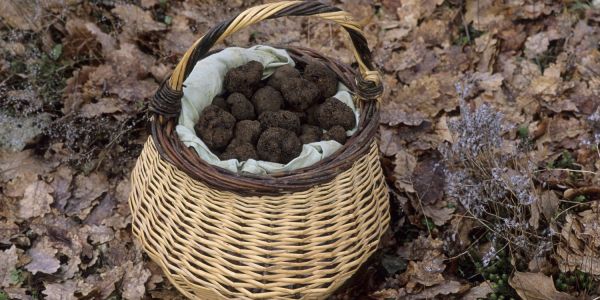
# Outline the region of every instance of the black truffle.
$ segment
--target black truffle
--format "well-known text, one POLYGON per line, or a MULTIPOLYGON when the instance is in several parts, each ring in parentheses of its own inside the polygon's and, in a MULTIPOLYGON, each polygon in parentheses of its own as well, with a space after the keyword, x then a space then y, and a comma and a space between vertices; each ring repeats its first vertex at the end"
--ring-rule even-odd
POLYGON ((276 127, 282 128, 291 131, 295 133, 299 133, 301 124, 300 120, 296 114, 292 112, 288 111, 280 110, 282 111, 271 112, 269 111, 265 112, 259 116, 259 120, 261 124, 261 128, 264 132, 267 128, 276 127))
POLYGON ((254 107, 250 101, 241 93, 232 93, 227 99, 227 104, 229 105, 231 113, 237 120, 252 120, 256 118, 254 107))
POLYGON ((227 147, 223 154, 220 156, 221 160, 236 159, 240 161, 245 161, 249 159, 257 159, 258 157, 256 150, 252 144, 234 139, 227 147))
POLYGON ((251 98, 254 91, 259 85, 261 78, 262 78, 263 66, 260 62, 255 61, 251 61, 246 64, 229 70, 226 74, 224 80, 224 86, 227 91, 234 94, 236 92, 244 94, 247 98, 251 98))
POLYGON ((227 104, 226 99, 220 96, 216 96, 212 101, 212 105, 218 106, 219 107, 226 111, 229 111, 229 108, 227 104))
POLYGON ((319 94, 322 98, 326 98, 334 96, 337 92, 338 84, 338 79, 335 73, 330 69, 324 65, 320 63, 316 62, 310 62, 305 68, 303 76, 306 79, 316 84, 318 88, 319 94))
POLYGON ((317 111, 317 117, 319 124, 323 129, 328 130, 334 126, 339 125, 343 127, 344 129, 349 130, 355 127, 356 123, 355 116, 351 108, 342 102, 335 98, 332 97, 327 99, 324 103, 320 105, 317 111))
POLYGON ((237 141, 250 143, 255 145, 256 144, 261 133, 261 125, 259 121, 253 120, 245 120, 238 122, 235 126, 234 135, 234 139, 237 141))
POLYGON ((276 111, 280 110, 283 104, 283 97, 279 91, 270 86, 266 86, 256 91, 252 98, 252 102, 254 105, 256 112, 256 114, 260 116, 263 112, 270 111, 276 111))
POLYGON ((322 134, 322 130, 319 127, 311 125, 306 124, 302 125, 302 133, 299 138, 303 144, 307 144, 315 142, 321 141, 322 134))
POLYGON ((294 133, 284 129, 275 127, 273 127, 264 131, 260 136, 257 147, 257 153, 260 159, 263 160, 285 164, 298 156, 302 150, 302 144, 298 137, 294 133))
POLYGON ((284 99, 286 105, 291 108, 295 110, 304 110, 311 106, 315 101, 319 94, 317 86, 312 82, 302 78, 292 78, 285 80, 282 84, 282 92, 284 99))
POLYGON ((301 76, 300 72, 295 68, 289 65, 285 65, 276 69, 273 74, 269 77, 268 84, 272 87, 278 90, 282 90, 282 83, 286 80, 290 78, 297 78, 301 76))
POLYGON ((338 142, 343 145, 346 141, 347 140, 346 131, 342 126, 337 125, 332 127, 331 128, 331 129, 324 133, 323 136, 323 140, 334 140, 338 142))
POLYGON ((233 131, 235 123, 235 118, 229 113, 219 107, 214 105, 210 105, 201 112, 198 123, 194 127, 196 133, 211 150, 220 150, 226 147, 233 136, 233 131))

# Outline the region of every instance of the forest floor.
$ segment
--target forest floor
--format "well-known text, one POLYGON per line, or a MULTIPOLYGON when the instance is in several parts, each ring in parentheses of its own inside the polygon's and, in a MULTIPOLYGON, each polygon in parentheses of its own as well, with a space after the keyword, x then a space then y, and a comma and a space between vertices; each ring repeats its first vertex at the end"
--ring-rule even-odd
MULTIPOLYGON (((338 0, 329 2, 352 13, 361 22, 385 84, 379 135, 382 164, 390 187, 392 223, 379 251, 333 299, 518 299, 593 299, 600 296, 600 7, 599 0, 534 1, 452 0, 338 0)), ((147 137, 147 102, 190 44, 217 23, 262 1, 244 0, 2 0, 0 10, 0 299, 173 299, 182 298, 133 240, 129 207, 130 173, 147 137)), ((299 45, 312 48, 350 64, 354 62, 345 33, 336 26, 313 18, 294 17, 261 22, 230 37, 220 47, 262 44, 299 45)))

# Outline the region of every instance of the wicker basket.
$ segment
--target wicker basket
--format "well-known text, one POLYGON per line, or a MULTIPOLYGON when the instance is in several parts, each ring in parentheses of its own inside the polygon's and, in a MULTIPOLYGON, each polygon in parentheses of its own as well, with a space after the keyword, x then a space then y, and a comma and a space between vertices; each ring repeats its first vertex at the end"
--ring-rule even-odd
POLYGON ((150 257, 161 266, 169 280, 188 298, 199 299, 324 299, 346 281, 376 249, 389 221, 388 191, 381 169, 375 137, 379 116, 377 100, 382 90, 378 73, 373 68, 367 43, 357 23, 345 11, 314 1, 286 1, 253 7, 214 27, 187 51, 168 80, 160 88, 151 102, 152 120, 152 133, 143 150, 132 173, 132 192, 129 200, 132 213, 133 231, 150 257), (360 72, 309 49, 283 46, 299 65, 313 59, 322 62, 334 71, 342 82, 352 90, 361 111, 359 129, 339 151, 315 165, 298 170, 265 176, 236 174, 203 162, 194 150, 184 146, 174 130, 181 107, 182 85, 197 61, 208 55, 211 47, 239 29, 262 20, 287 16, 307 16, 312 15, 336 22, 349 33, 360 72))

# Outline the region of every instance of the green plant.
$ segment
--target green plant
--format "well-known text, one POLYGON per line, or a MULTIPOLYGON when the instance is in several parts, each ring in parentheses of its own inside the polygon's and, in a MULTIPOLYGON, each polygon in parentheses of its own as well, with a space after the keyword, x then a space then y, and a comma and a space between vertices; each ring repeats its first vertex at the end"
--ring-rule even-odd
POLYGON ((594 281, 593 277, 588 274, 583 272, 579 270, 572 272, 560 273, 555 280, 555 287, 560 291, 571 293, 575 292, 591 291, 598 283, 594 281))
POLYGON ((20 269, 14 269, 10 271, 10 280, 12 284, 19 285, 23 283, 25 279, 25 277, 23 273, 20 269))

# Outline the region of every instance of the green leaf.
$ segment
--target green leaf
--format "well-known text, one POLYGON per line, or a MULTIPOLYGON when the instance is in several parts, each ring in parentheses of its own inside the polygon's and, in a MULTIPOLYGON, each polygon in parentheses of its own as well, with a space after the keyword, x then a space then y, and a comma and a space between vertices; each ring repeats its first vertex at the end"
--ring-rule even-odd
POLYGON ((62 44, 56 44, 52 49, 49 55, 52 60, 58 60, 62 54, 63 46, 62 44))
POLYGON ((14 269, 10 271, 10 280, 12 284, 18 285, 22 284, 24 280, 24 276, 21 270, 17 269, 14 269))
POLYGON ((165 16, 164 19, 164 23, 167 25, 171 25, 172 23, 173 18, 170 16, 165 16))

